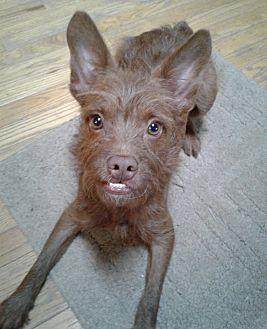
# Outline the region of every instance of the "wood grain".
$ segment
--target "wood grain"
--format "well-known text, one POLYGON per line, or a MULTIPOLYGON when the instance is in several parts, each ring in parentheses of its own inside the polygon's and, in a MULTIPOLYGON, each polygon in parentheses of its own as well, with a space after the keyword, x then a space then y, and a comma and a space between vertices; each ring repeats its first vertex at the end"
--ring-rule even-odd
MULTIPOLYGON (((194 29, 206 28, 211 31, 214 48, 225 58, 265 88, 267 87, 266 76, 267 52, 266 31, 267 1, 263 0, 254 1, 250 0, 211 0, 149 1, 137 0, 133 1, 81 0, 72 1, 66 0, 55 1, 51 0, 2 0, 0 8, 0 69, 1 73, 0 88, 0 160, 5 159, 13 154, 42 134, 78 115, 78 107, 68 92, 69 67, 69 55, 66 43, 65 33, 68 21, 75 10, 86 10, 95 20, 109 47, 114 50, 122 38, 128 35, 136 35, 144 31, 166 24, 172 24, 180 20, 187 20, 194 29)), ((17 226, 8 209, 0 201, 0 301, 14 290, 37 257, 26 238, 17 226)), ((59 329, 69 328, 76 329, 81 328, 77 320, 52 281, 48 279, 31 314, 32 321, 25 327, 44 329, 52 328, 59 329)))

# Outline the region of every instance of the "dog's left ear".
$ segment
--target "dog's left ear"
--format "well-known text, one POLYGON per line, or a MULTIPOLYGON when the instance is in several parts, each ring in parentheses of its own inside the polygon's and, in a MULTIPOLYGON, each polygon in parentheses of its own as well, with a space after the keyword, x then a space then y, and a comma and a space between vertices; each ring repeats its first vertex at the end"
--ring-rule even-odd
POLYGON ((86 93, 90 88, 90 84, 92 84, 96 75, 101 71, 102 72, 113 65, 113 61, 106 45, 93 21, 87 13, 78 11, 74 14, 69 23, 67 30, 67 40, 70 52, 71 59, 70 62, 71 73, 70 86, 70 90, 73 96, 81 103, 82 98, 82 94, 86 93))
POLYGON ((165 58, 160 66, 154 71, 155 76, 161 79, 166 87, 176 94, 176 96, 182 108, 189 110, 191 110, 194 105, 194 97, 197 90, 199 79, 198 81, 201 72, 210 59, 211 53, 211 40, 210 33, 206 30, 200 30, 193 34, 187 42, 173 51, 170 55, 165 58))

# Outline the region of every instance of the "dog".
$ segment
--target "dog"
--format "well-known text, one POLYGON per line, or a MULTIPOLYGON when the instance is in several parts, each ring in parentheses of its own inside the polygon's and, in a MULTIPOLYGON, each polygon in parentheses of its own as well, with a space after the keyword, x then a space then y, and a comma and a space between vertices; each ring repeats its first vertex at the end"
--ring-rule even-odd
POLYGON ((148 250, 148 260, 144 291, 138 305, 133 327, 135 329, 150 329, 156 327, 157 314, 163 283, 174 245, 174 231, 171 217, 167 207, 168 188, 172 174, 179 164, 179 154, 182 148, 187 155, 197 157, 200 150, 200 142, 196 122, 204 116, 213 105, 217 92, 216 73, 211 57, 211 38, 208 30, 198 30, 195 34, 186 22, 180 22, 173 26, 162 27, 124 40, 113 58, 110 53, 95 24, 85 12, 76 12, 70 20, 67 30, 67 40, 70 52, 70 92, 80 105, 81 113, 81 124, 73 145, 73 151, 77 164, 78 189, 75 199, 63 212, 37 260, 15 292, 0 305, 0 329, 20 329, 28 319, 28 314, 50 271, 76 236, 83 231, 94 232, 102 228, 118 232, 122 239, 135 241, 146 246, 148 250))

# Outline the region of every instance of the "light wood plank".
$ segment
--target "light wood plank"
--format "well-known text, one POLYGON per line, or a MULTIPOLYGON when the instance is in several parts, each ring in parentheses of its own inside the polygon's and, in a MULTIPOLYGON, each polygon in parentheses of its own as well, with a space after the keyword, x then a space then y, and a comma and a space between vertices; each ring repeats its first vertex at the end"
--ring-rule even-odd
POLYGON ((0 234, 1 234, 10 229, 15 227, 16 226, 16 222, 12 219, 9 210, 4 205, 2 201, 0 199, 0 224, 1 222, 0 229, 0 234))

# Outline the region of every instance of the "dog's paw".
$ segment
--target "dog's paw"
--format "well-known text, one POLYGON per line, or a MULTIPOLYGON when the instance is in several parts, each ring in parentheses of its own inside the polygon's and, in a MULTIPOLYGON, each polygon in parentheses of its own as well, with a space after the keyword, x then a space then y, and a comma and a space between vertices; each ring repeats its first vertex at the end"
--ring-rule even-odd
POLYGON ((28 321, 28 317, 29 309, 23 303, 12 296, 11 297, 7 299, 3 302, 0 305, 0 329, 18 329, 22 328, 24 324, 28 321))
POLYGON ((201 149, 201 144, 199 138, 195 135, 186 134, 182 144, 182 147, 186 155, 190 156, 194 156, 196 159, 201 149))

